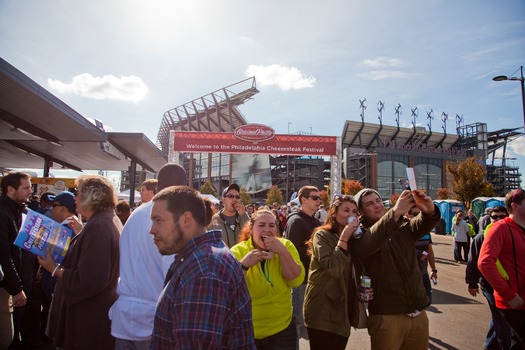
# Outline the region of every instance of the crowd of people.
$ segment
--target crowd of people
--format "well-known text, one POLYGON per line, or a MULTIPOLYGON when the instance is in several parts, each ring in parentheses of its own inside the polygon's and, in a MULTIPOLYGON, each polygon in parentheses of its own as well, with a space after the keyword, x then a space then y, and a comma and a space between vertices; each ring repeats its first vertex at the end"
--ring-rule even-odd
MULTIPOLYGON (((252 349, 299 349, 299 338, 309 339, 311 349, 343 349, 347 347, 352 327, 369 329, 371 349, 429 349, 429 324, 425 309, 432 303, 431 280, 437 283, 437 272, 430 233, 440 221, 440 210, 422 190, 404 190, 391 209, 385 208, 381 195, 374 189, 364 188, 355 195, 334 195, 331 203, 321 210, 321 195, 315 186, 304 186, 298 192, 298 205, 292 208, 275 203, 258 208, 241 203, 240 186, 231 183, 221 194, 222 207, 218 211, 210 201, 188 186, 185 170, 177 164, 167 164, 158 172, 157 179, 144 182, 141 189, 142 204, 134 210, 117 200, 112 183, 100 175, 84 175, 77 178, 75 192, 46 195, 40 206, 32 208, 72 229, 73 235, 63 262, 58 265, 50 254, 38 257, 13 244, 33 195, 30 175, 19 172, 8 173, 1 181, 0 216, 0 349, 18 349, 43 342, 52 342, 56 349, 191 349, 195 348, 252 349)), ((466 279, 469 294, 476 297, 480 288, 489 305, 492 318, 484 345, 484 349, 525 349, 525 264, 522 256, 525 249, 525 192, 519 189, 506 194, 505 207, 491 208, 478 220, 471 211, 455 215, 452 226, 455 234, 454 261, 466 263, 466 279)))

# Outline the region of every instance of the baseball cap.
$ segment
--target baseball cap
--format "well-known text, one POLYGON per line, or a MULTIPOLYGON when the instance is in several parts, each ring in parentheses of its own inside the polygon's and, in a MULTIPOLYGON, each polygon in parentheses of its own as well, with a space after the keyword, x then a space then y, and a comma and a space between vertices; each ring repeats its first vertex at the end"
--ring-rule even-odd
POLYGON ((57 203, 67 208, 72 213, 76 212, 76 209, 75 196, 72 192, 65 191, 55 196, 49 196, 49 198, 53 203, 57 203))
POLYGON ((229 191, 233 189, 238 191, 239 193, 240 191, 240 187, 236 184, 231 184, 223 190, 222 196, 224 197, 229 191))

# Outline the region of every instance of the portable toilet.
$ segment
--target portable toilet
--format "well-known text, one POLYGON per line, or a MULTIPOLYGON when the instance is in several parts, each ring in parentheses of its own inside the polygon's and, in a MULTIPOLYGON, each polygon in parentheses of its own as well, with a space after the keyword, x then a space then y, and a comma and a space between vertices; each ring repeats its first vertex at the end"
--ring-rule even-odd
POLYGON ((451 232, 452 220, 458 210, 463 210, 464 212, 465 208, 462 202, 455 200, 434 200, 434 202, 438 207, 440 211, 442 219, 445 221, 446 231, 447 234, 451 232))
POLYGON ((504 202, 505 198, 503 197, 491 197, 493 198, 489 198, 486 202, 486 206, 487 208, 491 208, 497 206, 501 206, 505 207, 505 203, 504 202))
POLYGON ((483 214, 487 206, 487 201, 491 198, 489 197, 476 197, 475 199, 471 201, 471 207, 474 212, 474 215, 478 218, 480 218, 483 214))

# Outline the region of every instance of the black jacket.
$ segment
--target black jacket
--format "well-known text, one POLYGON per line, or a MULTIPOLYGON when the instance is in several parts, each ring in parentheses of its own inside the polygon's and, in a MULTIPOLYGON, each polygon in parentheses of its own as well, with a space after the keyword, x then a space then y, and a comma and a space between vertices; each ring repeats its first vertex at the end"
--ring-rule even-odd
POLYGON ((0 288, 5 288, 10 295, 15 295, 22 291, 23 287, 21 269, 21 249, 13 244, 16 238, 21 225, 21 215, 25 207, 17 203, 3 194, 0 198, 0 264, 5 276, 0 283, 0 288))
POLYGON ((301 210, 297 210, 292 212, 288 217, 284 232, 284 237, 290 240, 295 246, 299 254, 302 263, 305 269, 305 279, 303 283, 307 282, 310 261, 310 257, 307 252, 308 248, 306 244, 310 239, 314 229, 320 225, 319 220, 313 216, 309 216, 301 210))
POLYGON ((470 248, 466 270, 465 280, 469 288, 474 289, 478 288, 478 282, 484 290, 486 290, 490 293, 493 293, 493 288, 484 277, 481 273, 478 268, 478 261, 480 253, 481 248, 484 241, 484 232, 481 232, 473 238, 470 248))

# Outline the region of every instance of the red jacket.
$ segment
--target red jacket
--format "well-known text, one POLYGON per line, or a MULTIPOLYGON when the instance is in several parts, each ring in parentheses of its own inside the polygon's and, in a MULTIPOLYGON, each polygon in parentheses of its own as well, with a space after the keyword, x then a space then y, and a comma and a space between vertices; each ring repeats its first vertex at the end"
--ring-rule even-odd
MULTIPOLYGON (((507 302, 515 297, 519 290, 520 297, 525 300, 525 260, 523 257, 525 250, 525 230, 518 225, 512 218, 506 218, 495 223, 490 226, 480 252, 478 263, 478 268, 493 288, 497 308, 512 309, 507 302), (496 261, 498 258, 509 277, 509 281, 506 281, 498 271, 496 267, 496 261)), ((520 309, 525 310, 525 306, 520 309)))

